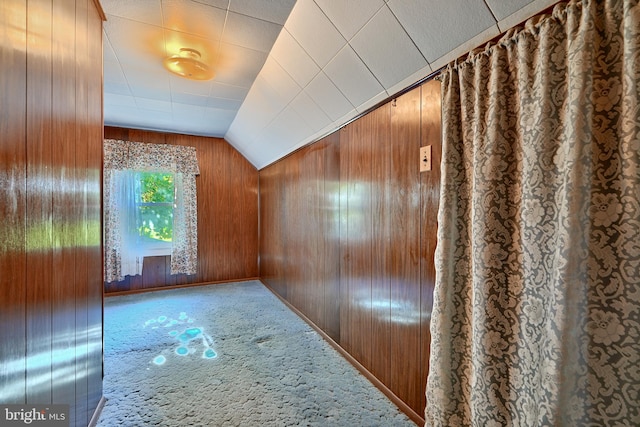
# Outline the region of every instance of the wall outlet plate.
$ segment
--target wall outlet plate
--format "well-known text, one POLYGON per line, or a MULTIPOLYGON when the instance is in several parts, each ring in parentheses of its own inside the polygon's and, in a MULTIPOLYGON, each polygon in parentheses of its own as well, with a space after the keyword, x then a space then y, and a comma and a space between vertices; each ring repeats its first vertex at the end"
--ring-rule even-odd
POLYGON ((424 146, 420 148, 420 172, 423 172, 432 170, 431 149, 431 145, 427 145, 429 146, 424 146))

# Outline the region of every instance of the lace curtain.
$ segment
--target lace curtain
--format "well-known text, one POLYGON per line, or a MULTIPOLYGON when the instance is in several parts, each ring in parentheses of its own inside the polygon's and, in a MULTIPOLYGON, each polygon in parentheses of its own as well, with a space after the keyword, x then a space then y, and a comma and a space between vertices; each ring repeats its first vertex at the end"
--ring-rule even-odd
POLYGON ((122 211, 131 208, 132 190, 127 184, 133 171, 166 171, 174 174, 174 184, 178 189, 173 214, 173 235, 171 251, 171 274, 195 274, 197 270, 197 202, 195 176, 199 174, 195 147, 143 143, 108 139, 104 141, 104 179, 105 257, 105 282, 121 280, 127 275, 141 274, 142 264, 142 257, 128 238, 131 234, 132 225, 122 211))
POLYGON ((591 1, 559 3, 550 15, 535 18, 495 43, 449 66, 441 75, 443 104, 443 150, 441 191, 431 351, 427 389, 426 426, 640 426, 640 92, 640 8, 637 1, 591 1))

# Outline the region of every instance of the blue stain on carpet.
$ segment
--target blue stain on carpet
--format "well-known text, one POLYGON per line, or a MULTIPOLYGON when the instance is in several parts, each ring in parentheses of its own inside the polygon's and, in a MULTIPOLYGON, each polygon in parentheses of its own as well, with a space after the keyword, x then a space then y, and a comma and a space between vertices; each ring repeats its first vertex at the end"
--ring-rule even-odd
MULTIPOLYGON (((201 347, 202 355, 202 359, 213 359, 217 357, 217 354, 211 347, 213 340, 210 336, 204 333, 202 327, 188 327, 181 333, 177 330, 172 330, 167 334, 178 341, 178 345, 174 350, 174 354, 183 357, 191 354, 195 354, 198 348, 201 347)), ((194 323, 194 319, 189 317, 185 312, 180 312, 179 316, 175 319, 163 315, 147 320, 144 324, 143 328, 151 327, 151 329, 157 329, 159 324, 165 324, 164 327, 177 325, 194 323)), ((160 354, 151 361, 158 366, 164 365, 168 360, 165 355, 160 354)))

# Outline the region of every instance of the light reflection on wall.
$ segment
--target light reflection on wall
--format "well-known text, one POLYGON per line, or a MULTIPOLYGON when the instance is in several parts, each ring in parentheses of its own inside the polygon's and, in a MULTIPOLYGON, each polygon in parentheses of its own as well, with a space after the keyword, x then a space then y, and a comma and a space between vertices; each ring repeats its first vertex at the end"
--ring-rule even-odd
MULTIPOLYGON (((76 339, 76 330, 57 337, 51 344, 52 350, 43 351, 24 358, 2 361, 3 367, 3 373, 10 377, 15 377, 15 373, 20 374, 19 379, 10 383, 5 383, 0 390, 0 403, 23 403, 25 388, 25 366, 31 371, 39 374, 31 374, 28 378, 29 388, 36 390, 50 387, 52 382, 55 387, 61 388, 66 384, 80 382, 90 374, 86 369, 77 369, 76 363, 80 354, 85 356, 102 353, 102 341, 84 341, 79 344, 62 348, 62 344, 76 339), (56 366, 55 371, 51 371, 52 360, 56 366)), ((87 332, 90 334, 99 328, 92 328, 87 332)), ((95 369, 102 369, 99 364, 95 369)))

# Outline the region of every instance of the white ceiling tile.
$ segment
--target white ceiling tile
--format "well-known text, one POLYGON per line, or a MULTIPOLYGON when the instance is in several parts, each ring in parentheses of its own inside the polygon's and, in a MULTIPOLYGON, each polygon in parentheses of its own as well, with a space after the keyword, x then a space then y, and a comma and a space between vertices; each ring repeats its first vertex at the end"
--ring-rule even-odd
POLYGON ((104 23, 104 30, 108 38, 111 45, 116 53, 117 61, 123 65, 128 64, 155 64, 161 67, 162 62, 166 55, 163 32, 162 28, 152 25, 114 16, 110 16, 104 23))
POLYGON ((144 98, 140 97, 136 97, 135 100, 137 105, 139 109, 146 110, 155 111, 159 111, 171 113, 172 111, 172 103, 168 101, 164 101, 160 100, 144 98))
POLYGON ((259 140, 253 141, 253 143, 242 151, 243 155, 258 169, 259 169, 269 164, 273 158, 273 160, 277 158, 273 152, 273 148, 270 146, 269 141, 265 141, 263 138, 259 140))
POLYGON ((389 88, 405 78, 416 70, 424 67, 427 63, 395 17, 387 7, 383 7, 363 28, 350 42, 355 51, 373 73, 384 88, 389 88))
POLYGON ((290 102, 274 89, 261 74, 256 80, 252 89, 250 96, 255 99, 260 100, 260 104, 261 108, 268 107, 268 111, 266 115, 271 117, 271 119, 275 118, 283 108, 290 102))
POLYGON ((497 20, 501 20, 507 17, 533 1, 531 0, 486 0, 486 3, 490 8, 494 15, 497 20))
POLYGON ((271 49, 283 26, 263 20, 236 13, 230 12, 227 18, 222 39, 224 42, 268 53, 271 49))
POLYGON ((267 128, 267 132, 272 132, 279 137, 278 140, 280 150, 284 155, 298 140, 302 139, 312 132, 312 130, 300 116, 300 115, 291 108, 285 108, 274 120, 267 128))
POLYGON ((236 111, 232 110, 217 108, 213 108, 207 107, 204 111, 205 116, 206 120, 214 120, 230 124, 233 120, 236 115, 236 111))
POLYGON ((213 119, 205 117, 202 122, 196 123, 189 123, 184 132, 184 133, 188 134, 197 135, 202 135, 210 137, 217 137, 222 138, 224 135, 228 127, 230 122, 228 120, 218 119, 213 119))
POLYGON ((288 104, 302 89, 284 69, 270 56, 266 61, 260 75, 271 87, 279 96, 283 104, 288 104))
POLYGON ((208 105, 209 97, 205 95, 198 95, 190 93, 182 92, 177 92, 173 91, 171 96, 172 102, 184 104, 188 104, 202 107, 206 107, 208 105))
POLYGON ((214 41, 220 40, 225 23, 226 11, 227 10, 193 1, 177 0, 162 0, 163 22, 166 28, 202 38, 214 41))
MULTIPOLYGON (((141 129, 160 129, 159 123, 165 123, 169 124, 172 120, 171 113, 155 111, 142 110, 138 108, 120 106, 116 108, 113 108, 109 117, 105 116, 105 125, 111 125, 141 129)), ((170 128, 170 125, 163 128, 164 129, 170 128)))
POLYGON ((378 81, 349 45, 346 45, 331 61, 323 70, 332 81, 354 106, 360 105, 368 99, 384 90, 378 81))
POLYGON ((167 72, 170 78, 170 87, 172 93, 188 93, 194 95, 204 96, 205 97, 209 95, 212 85, 212 81, 208 81, 194 80, 184 78, 167 72))
POLYGON ((117 62, 118 60, 114 50, 110 42, 107 34, 105 29, 103 29, 103 61, 110 61, 117 62))
POLYGON ((389 97, 388 91, 382 91, 356 107, 356 110, 360 113, 364 112, 371 108, 377 104, 383 101, 389 97))
POLYGON ((276 41, 270 54, 293 78, 301 87, 305 87, 321 69, 318 66, 313 60, 285 28, 276 41))
POLYGON ((394 95, 421 80, 431 74, 432 70, 431 66, 427 65, 426 66, 410 74, 402 80, 387 89, 387 91, 390 95, 394 95))
POLYGON ((445 66, 450 62, 468 53, 474 49, 486 43, 500 34, 497 25, 491 27, 452 50, 448 52, 441 57, 431 63, 431 67, 433 70, 437 70, 445 66))
MULTIPOLYGON (((559 0, 533 0, 525 6, 518 10, 514 10, 510 15, 502 16, 497 17, 499 18, 498 26, 501 33, 506 31, 515 26, 520 24, 531 17, 537 14, 559 2, 559 0)), ((498 2, 495 0, 488 3, 491 6, 498 2)))
POLYGON ((216 68, 216 75, 213 80, 219 83, 250 88, 263 65, 267 55, 266 53, 228 44, 222 44, 220 50, 220 54, 216 68))
POLYGON ((215 7, 226 10, 229 4, 229 0, 192 0, 206 5, 215 7))
POLYGON ((418 2, 409 2, 401 0, 389 0, 388 5, 429 63, 491 27, 495 26, 496 22, 483 0, 429 0, 418 2), (463 9, 465 13, 460 13, 463 9))
POLYGON ((346 113, 335 121, 334 122, 334 129, 337 129, 341 127, 346 123, 350 121, 355 117, 358 115, 358 111, 354 109, 346 113))
POLYGON ((118 83, 109 81, 105 81, 103 87, 104 93, 118 94, 132 96, 128 83, 118 83))
POLYGON ((191 123, 192 122, 196 122, 203 119, 205 115, 206 108, 187 104, 182 104, 173 102, 172 105, 172 116, 174 121, 191 123))
POLYGON ((161 4, 160 0, 138 0, 134 1, 128 0, 101 0, 101 5, 109 21, 109 15, 123 17, 133 20, 146 23, 157 26, 162 26, 162 17, 161 4))
POLYGON ((208 97, 206 105, 208 107, 220 109, 233 110, 235 114, 235 112, 239 109, 242 104, 242 101, 233 99, 222 98, 216 97, 208 97))
POLYGON ((323 72, 320 72, 309 84, 304 90, 319 106, 329 117, 332 120, 336 120, 355 107, 351 104, 347 99, 323 72))
POLYGON ((112 61, 108 61, 104 60, 103 63, 103 76, 104 82, 111 82, 115 83, 126 84, 126 80, 124 74, 120 65, 120 63, 112 61))
POLYGON ((250 92, 238 112, 236 119, 233 124, 233 127, 237 125, 243 127, 259 129, 269 124, 285 106, 281 101, 279 97, 260 75, 256 80, 250 92))
POLYGON ((330 124, 332 121, 326 113, 304 92, 300 92, 292 101, 290 105, 309 126, 312 130, 317 131, 330 124))
POLYGON ((345 38, 349 40, 366 24, 385 3, 381 0, 316 0, 316 2, 345 38))
POLYGON ((244 100, 249 90, 247 87, 235 86, 216 82, 214 77, 214 79, 212 82, 210 91, 209 96, 215 98, 224 98, 236 100, 244 100))
POLYGON ((340 49, 347 43, 343 36, 342 36, 316 4, 313 0, 298 0, 290 16, 285 25, 285 27, 317 64, 322 69, 340 49))
POLYGON ((136 108, 136 102, 133 96, 129 96, 125 95, 110 93, 104 93, 104 104, 111 106, 123 106, 136 108))
POLYGON ((129 70, 125 70, 125 75, 130 86, 132 95, 139 97, 169 101, 171 98, 169 88, 169 77, 161 75, 150 75, 144 72, 140 72, 134 69, 129 70))
POLYGON ((263 0, 232 0, 230 3, 230 10, 242 14, 253 17, 258 17, 265 20, 282 25, 285 23, 296 1, 297 0, 270 0, 267 2, 263 0))

